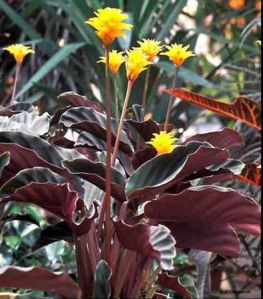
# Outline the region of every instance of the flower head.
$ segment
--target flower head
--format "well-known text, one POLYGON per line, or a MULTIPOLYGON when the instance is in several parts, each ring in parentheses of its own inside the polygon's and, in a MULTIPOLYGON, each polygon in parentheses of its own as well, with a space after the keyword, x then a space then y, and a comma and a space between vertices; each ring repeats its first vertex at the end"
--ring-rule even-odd
POLYGON ((174 131, 169 132, 169 133, 165 131, 160 131, 160 133, 154 133, 153 135, 154 137, 148 142, 146 143, 152 145, 156 150, 158 154, 159 155, 163 154, 170 153, 175 149, 176 145, 174 144, 178 139, 174 137, 174 131))
POLYGON ((36 53, 28 46, 26 46, 22 44, 14 44, 4 48, 2 49, 5 50, 12 54, 15 59, 17 63, 21 64, 23 62, 24 58, 27 54, 36 53))
MULTIPOLYGON (((119 52, 119 53, 115 50, 114 50, 109 53, 109 66, 110 70, 113 74, 117 74, 118 71, 122 63, 124 63, 126 58, 123 56, 123 52, 119 52)), ((106 65, 106 57, 104 56, 102 57, 100 57, 99 63, 105 63, 106 65)))
POLYGON ((257 10, 260 14, 261 10, 261 0, 257 0, 255 4, 256 11, 257 10))
POLYGON ((151 62, 153 62, 156 56, 161 52, 163 47, 161 46, 160 45, 161 42, 155 40, 147 39, 143 39, 143 41, 139 41, 140 49, 148 56, 148 60, 151 62))
POLYGON ((100 9, 95 13, 96 17, 91 18, 84 22, 90 25, 96 29, 96 33, 102 41, 105 46, 109 46, 117 37, 126 37, 124 30, 130 30, 133 26, 129 24, 122 22, 127 19, 128 19, 128 15, 123 13, 120 9, 106 7, 108 8, 100 9))
POLYGON ((127 51, 126 66, 126 72, 128 80, 133 81, 135 81, 138 77, 142 71, 146 70, 147 66, 151 64, 152 63, 148 61, 147 56, 143 53, 141 49, 137 48, 134 48, 134 49, 127 51))
POLYGON ((230 8, 235 9, 240 9, 244 7, 245 5, 245 0, 230 0, 228 4, 229 4, 230 8))
POLYGON ((192 51, 188 51, 189 45, 183 47, 183 46, 184 45, 175 43, 170 46, 164 46, 166 47, 168 51, 161 54, 162 55, 168 56, 173 63, 178 67, 179 67, 183 64, 186 59, 192 56, 195 56, 192 51))
POLYGON ((246 19, 243 17, 239 17, 235 19, 235 23, 237 26, 244 27, 246 23, 246 19))

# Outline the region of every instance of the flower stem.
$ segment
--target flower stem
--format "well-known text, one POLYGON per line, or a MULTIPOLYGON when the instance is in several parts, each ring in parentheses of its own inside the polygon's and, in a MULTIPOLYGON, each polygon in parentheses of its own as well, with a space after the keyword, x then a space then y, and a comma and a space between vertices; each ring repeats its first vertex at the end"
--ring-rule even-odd
POLYGON ((13 105, 14 104, 16 92, 18 79, 19 78, 20 68, 21 64, 19 63, 16 64, 15 74, 15 78, 14 85, 13 89, 12 96, 11 100, 10 105, 13 105))
POLYGON ((128 82, 126 94, 122 111, 119 124, 114 147, 113 152, 111 163, 114 167, 117 156, 119 145, 121 137, 124 121, 129 101, 132 88, 133 84, 133 81, 129 80, 128 82))
POLYGON ((105 226, 106 230, 105 239, 105 260, 109 263, 110 252, 111 246, 111 232, 110 213, 110 209, 111 187, 111 164, 112 142, 112 134, 111 109, 110 94, 110 90, 109 55, 109 48, 107 47, 105 48, 106 64, 105 75, 106 81, 105 79, 106 101, 106 123, 107 128, 106 139, 106 149, 107 153, 106 158, 106 180, 105 199, 104 197, 105 205, 105 226))
POLYGON ((144 85, 143 95, 142 106, 142 113, 144 117, 145 114, 146 106, 147 94, 149 82, 150 74, 151 66, 149 66, 146 72, 146 75, 144 85))
POLYGON ((115 118, 118 122, 119 118, 119 110, 118 95, 117 77, 116 73, 114 76, 113 74, 114 90, 115 106, 115 118))
MULTIPOLYGON (((174 97, 171 93, 168 106, 166 116, 164 127, 164 129, 166 132, 167 128, 170 118, 174 97)), ((177 68, 176 66, 174 78, 173 80, 172 89, 175 89, 178 76, 179 70, 178 66, 177 68)))

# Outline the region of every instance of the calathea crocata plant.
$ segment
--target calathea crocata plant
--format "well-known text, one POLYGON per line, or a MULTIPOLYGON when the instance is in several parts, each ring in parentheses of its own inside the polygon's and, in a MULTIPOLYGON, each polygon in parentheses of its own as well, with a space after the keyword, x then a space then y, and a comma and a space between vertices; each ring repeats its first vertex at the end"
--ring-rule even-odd
MULTIPOLYGON (((174 94, 180 90, 174 89, 179 69, 184 60, 194 54, 185 47, 176 44, 169 46, 164 54, 169 56, 176 66, 175 77, 171 97, 164 125, 151 120, 144 120, 145 97, 142 106, 133 106, 133 117, 125 118, 134 82, 143 70, 149 71, 154 59, 162 49, 159 42, 147 39, 140 43, 140 47, 128 51, 126 56, 122 53, 110 52, 111 43, 126 30, 131 29, 131 25, 123 22, 128 17, 118 9, 107 8, 98 11, 95 17, 86 22, 94 27, 105 48, 105 57, 100 58, 106 65, 106 109, 99 103, 72 92, 64 93, 57 99, 65 106, 50 116, 46 113, 39 115, 37 108, 25 103, 12 104, 0 110, 0 181, 1 227, 7 220, 18 219, 14 215, 9 218, 9 206, 13 202, 34 204, 53 214, 55 223, 43 230, 39 239, 31 250, 35 250, 59 240, 65 240, 75 246, 77 269, 77 283, 66 274, 57 274, 41 268, 22 268, 11 266, 0 270, 0 287, 40 289, 70 298, 168 298, 168 289, 187 298, 194 298, 199 296, 191 280, 175 276, 173 262, 178 250, 193 249, 216 253, 225 257, 238 257, 240 248, 237 232, 241 230, 256 236, 260 235, 259 218, 259 205, 253 200, 235 190, 220 186, 220 183, 237 178, 246 179, 243 172, 246 165, 239 160, 231 159, 230 151, 243 145, 242 137, 234 130, 226 128, 219 131, 196 135, 181 141, 173 125, 169 123, 174 94), (111 117, 110 72, 115 73, 125 60, 128 81, 126 97, 124 101, 121 116, 115 110, 115 117, 111 117)), ((146 76, 144 95, 146 95, 150 75, 146 76)))

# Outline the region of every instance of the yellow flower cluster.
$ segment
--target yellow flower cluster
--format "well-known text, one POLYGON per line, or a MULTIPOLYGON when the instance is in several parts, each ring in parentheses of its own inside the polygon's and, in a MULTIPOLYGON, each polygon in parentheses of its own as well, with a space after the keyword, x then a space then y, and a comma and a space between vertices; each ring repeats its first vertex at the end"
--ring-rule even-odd
MULTIPOLYGON (((126 52, 127 56, 124 57, 122 52, 119 53, 114 50, 109 53, 109 66, 110 70, 113 74, 117 73, 122 63, 125 61, 127 78, 131 81, 135 81, 138 77, 149 65, 153 63, 158 54, 162 52, 163 48, 160 41, 158 41, 151 39, 144 39, 138 42, 139 47, 133 49, 126 52)), ((125 30, 131 30, 132 25, 124 22, 124 20, 128 19, 128 15, 123 13, 120 9, 112 8, 106 7, 108 8, 100 9, 95 13, 96 17, 91 18, 85 22, 95 28, 97 34, 107 48, 108 48, 117 37, 125 37, 125 30)), ((166 47, 168 51, 160 55, 167 55, 176 66, 180 67, 187 58, 195 55, 190 51, 188 50, 189 46, 184 47, 180 44, 174 44, 166 47)), ((99 62, 106 63, 106 57, 100 57, 99 62)))
MULTIPOLYGON (((118 52, 115 50, 114 50, 109 53, 109 66, 110 70, 113 74, 117 74, 122 63, 124 63, 126 59, 123 55, 124 52, 118 52)), ((102 57, 100 57, 99 63, 102 63, 106 64, 106 57, 104 56, 102 57)))
POLYGON ((134 49, 127 51, 126 68, 126 73, 128 80, 133 81, 135 81, 137 79, 141 72, 143 72, 145 69, 146 71, 147 66, 151 64, 151 63, 152 62, 148 61, 148 57, 144 54, 142 50, 138 48, 134 48, 134 49))
POLYGON ((193 52, 188 50, 189 46, 190 45, 184 46, 181 44, 177 44, 175 43, 170 46, 165 46, 168 51, 165 51, 167 52, 160 54, 163 55, 168 56, 173 63, 178 67, 179 67, 183 64, 186 59, 192 56, 194 56, 193 52))
POLYGON ((124 22, 124 20, 128 19, 128 14, 123 14, 121 10, 116 8, 110 8, 108 7, 104 9, 99 9, 95 13, 96 17, 88 19, 85 23, 90 25, 95 28, 96 32, 98 36, 102 41, 105 46, 111 45, 114 40, 118 37, 126 37, 125 30, 131 30, 132 25, 124 22))
POLYGON ((171 153, 176 147, 176 145, 174 144, 178 139, 174 137, 174 131, 168 132, 164 131, 160 131, 160 133, 154 133, 153 135, 154 137, 146 144, 149 144, 153 146, 157 152, 158 155, 169 153, 171 153))
POLYGON ((155 61, 154 60, 157 56, 162 50, 163 47, 160 44, 161 42, 154 40, 147 39, 143 39, 143 41, 139 41, 138 44, 140 45, 140 49, 147 55, 149 61, 151 62, 155 61))
POLYGON ((28 46, 26 46, 22 44, 14 44, 4 48, 2 49, 5 50, 12 54, 14 58, 18 64, 22 64, 23 61, 25 56, 29 54, 36 53, 28 46))

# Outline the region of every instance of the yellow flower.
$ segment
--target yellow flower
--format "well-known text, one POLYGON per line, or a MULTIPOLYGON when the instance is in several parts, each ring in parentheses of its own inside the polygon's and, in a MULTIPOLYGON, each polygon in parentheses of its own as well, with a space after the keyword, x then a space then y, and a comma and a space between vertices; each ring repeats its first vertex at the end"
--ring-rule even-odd
POLYGON ((143 41, 139 41, 140 49, 148 56, 148 60, 151 62, 153 62, 156 56, 161 52, 163 47, 161 46, 160 45, 161 42, 155 40, 147 39, 143 39, 143 41))
POLYGON ((175 149, 176 145, 174 144, 178 139, 174 137, 174 131, 169 132, 169 133, 165 131, 160 131, 160 133, 159 134, 155 133, 153 135, 154 137, 148 142, 146 143, 152 145, 156 150, 158 154, 159 155, 163 154, 170 153, 175 149))
POLYGON ((229 4, 229 6, 233 9, 240 9, 244 7, 245 5, 245 0, 230 0, 228 4, 229 4))
POLYGON ((137 79, 141 72, 147 69, 147 66, 151 64, 152 63, 148 61, 147 56, 143 53, 141 49, 137 48, 134 48, 134 49, 127 51, 126 66, 126 73, 128 80, 133 81, 135 81, 137 79))
MULTIPOLYGON (((115 50, 114 50, 109 53, 109 66, 110 70, 113 74, 117 74, 118 71, 122 63, 124 63, 126 58, 123 56, 123 52, 119 52, 119 53, 115 50)), ((105 63, 106 65, 106 57, 104 56, 105 57, 100 57, 99 63, 105 63)))
POLYGON ((100 9, 95 13, 96 17, 91 18, 84 22, 90 25, 96 29, 96 33, 102 41, 105 46, 109 46, 117 37, 126 37, 124 30, 130 30, 133 26, 129 24, 122 22, 127 19, 128 19, 128 15, 123 13, 120 9, 106 7, 108 8, 100 9))
POLYGON ((179 67, 183 64, 186 59, 192 56, 196 56, 191 52, 193 51, 188 51, 189 45, 188 45, 184 47, 183 46, 182 44, 177 44, 175 43, 170 46, 164 46, 166 47, 168 51, 164 53, 160 54, 163 55, 168 56, 173 63, 178 67, 179 67))
POLYGON ((36 53, 28 46, 26 46, 22 44, 14 44, 4 48, 2 49, 5 50, 12 54, 15 59, 17 63, 21 64, 23 62, 24 58, 27 54, 36 53))

